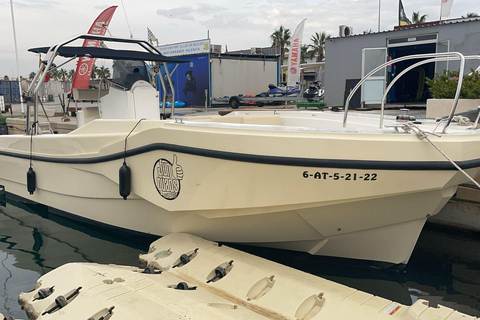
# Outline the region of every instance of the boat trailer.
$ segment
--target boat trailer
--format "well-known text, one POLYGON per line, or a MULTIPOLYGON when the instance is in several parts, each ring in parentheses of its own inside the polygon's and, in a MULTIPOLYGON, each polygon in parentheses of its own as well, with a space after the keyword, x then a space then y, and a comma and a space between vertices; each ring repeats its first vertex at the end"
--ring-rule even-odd
POLYGON ((286 94, 280 95, 278 93, 269 95, 267 94, 265 95, 261 94, 254 96, 248 96, 240 95, 228 96, 220 98, 212 98, 212 104, 227 104, 233 109, 238 109, 239 106, 251 102, 255 103, 258 107, 262 107, 266 104, 282 103, 293 102, 317 102, 322 101, 324 97, 324 93, 323 89, 318 88, 318 92, 312 93, 310 88, 304 89, 304 84, 301 84, 300 92, 290 95, 286 94))

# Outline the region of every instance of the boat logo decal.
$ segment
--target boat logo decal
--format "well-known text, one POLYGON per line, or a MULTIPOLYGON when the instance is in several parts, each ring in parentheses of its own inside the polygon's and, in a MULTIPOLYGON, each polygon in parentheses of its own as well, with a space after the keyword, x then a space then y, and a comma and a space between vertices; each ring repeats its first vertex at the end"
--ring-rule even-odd
POLYGON ((85 63, 84 63, 80 66, 79 70, 79 74, 82 75, 86 74, 88 71, 88 65, 85 63))
POLYGON ((173 156, 173 163, 166 159, 162 158, 157 160, 154 166, 153 171, 153 178, 155 186, 159 194, 164 198, 168 200, 173 200, 177 198, 180 192, 181 183, 180 182, 183 178, 183 171, 182 167, 178 163, 177 155, 175 153, 173 156))

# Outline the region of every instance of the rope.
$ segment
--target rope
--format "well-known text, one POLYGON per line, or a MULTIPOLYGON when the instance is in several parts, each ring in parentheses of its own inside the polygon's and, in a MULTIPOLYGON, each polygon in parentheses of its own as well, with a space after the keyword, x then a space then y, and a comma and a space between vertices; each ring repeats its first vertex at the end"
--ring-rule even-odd
POLYGON ((474 184, 480 189, 480 184, 476 181, 467 173, 459 166, 446 154, 434 143, 428 138, 427 133, 423 131, 419 128, 411 123, 407 123, 405 127, 412 129, 415 133, 416 131, 417 135, 420 139, 424 139, 426 140, 438 151, 459 171, 463 174, 474 184))
POLYGON ((128 134, 125 139, 124 154, 124 164, 126 163, 127 151, 127 140, 130 135, 140 123, 141 121, 146 120, 145 118, 141 118, 136 124, 133 128, 128 134))
POLYGON ((33 132, 35 127, 38 123, 38 121, 36 121, 32 123, 31 127, 32 127, 30 135, 30 157, 29 161, 30 165, 30 168, 32 168, 32 154, 33 138, 33 132))

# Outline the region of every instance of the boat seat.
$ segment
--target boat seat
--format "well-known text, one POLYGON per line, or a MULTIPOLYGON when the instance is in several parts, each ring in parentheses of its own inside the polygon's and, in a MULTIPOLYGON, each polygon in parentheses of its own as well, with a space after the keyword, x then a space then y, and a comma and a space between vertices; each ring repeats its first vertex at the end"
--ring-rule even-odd
POLYGON ((214 122, 227 123, 243 123, 243 117, 241 116, 219 116, 215 117, 212 117, 212 121, 214 122))
POLYGON ((210 122, 212 121, 211 117, 205 116, 197 116, 193 117, 185 118, 185 120, 193 121, 204 122, 210 122))
POLYGON ((186 119, 188 120, 198 122, 208 122, 229 123, 243 123, 242 121, 242 117, 240 116, 232 116, 228 117, 220 116, 208 116, 200 117, 194 116, 186 119))
POLYGON ((239 116, 221 116, 213 118, 212 119, 213 122, 234 123, 250 124, 271 125, 281 125, 281 120, 279 115, 256 116, 249 115, 245 116, 237 115, 239 116))
POLYGON ((249 116, 243 117, 243 122, 241 123, 250 124, 273 125, 282 125, 281 120, 279 115, 269 115, 265 116, 249 116))

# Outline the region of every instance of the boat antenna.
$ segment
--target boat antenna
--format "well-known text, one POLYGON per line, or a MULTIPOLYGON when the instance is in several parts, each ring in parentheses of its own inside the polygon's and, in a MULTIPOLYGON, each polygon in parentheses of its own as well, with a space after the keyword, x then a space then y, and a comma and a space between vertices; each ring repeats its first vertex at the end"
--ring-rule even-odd
POLYGON ((13 31, 14 41, 16 60, 16 65, 18 80, 19 85, 19 89, 21 108, 21 112, 23 116, 24 114, 24 108, 22 96, 22 92, 20 76, 19 67, 19 63, 17 43, 16 34, 15 24, 14 15, 13 4, 13 0, 10 0, 11 11, 12 21, 13 31))
POLYGON ((123 0, 121 0, 122 6, 125 16, 128 28, 129 28, 130 36, 131 39, 133 39, 133 35, 129 24, 128 18, 126 12, 125 7, 123 3, 123 0))

